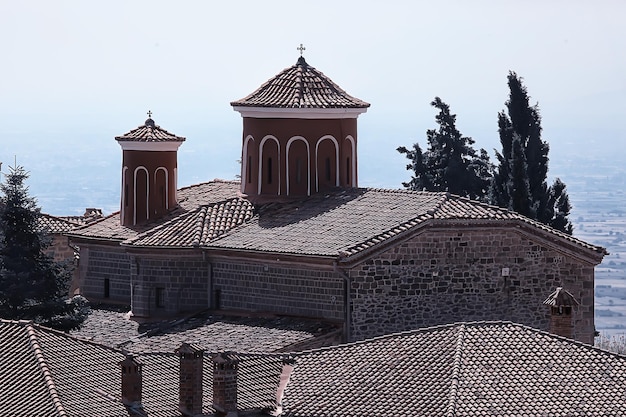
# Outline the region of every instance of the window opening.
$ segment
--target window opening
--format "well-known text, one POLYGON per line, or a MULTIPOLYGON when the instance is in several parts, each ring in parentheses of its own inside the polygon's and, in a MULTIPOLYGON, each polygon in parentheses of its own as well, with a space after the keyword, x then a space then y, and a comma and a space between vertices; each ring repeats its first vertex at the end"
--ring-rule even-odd
POLYGON ((270 184, 272 183, 272 159, 270 156, 267 161, 267 183, 270 184))
POLYGON ((349 185, 351 184, 351 180, 350 176, 351 170, 350 157, 346 158, 346 181, 347 185, 349 185))
POLYGON ((250 156, 248 156, 247 164, 246 169, 247 167, 247 172, 246 174, 248 183, 251 183, 252 177, 251 179, 252 167, 252 157, 250 156))
POLYGON ((156 307, 159 308, 165 307, 165 289, 163 288, 156 288, 155 295, 156 307))
POLYGON ((300 158, 297 158, 296 161, 296 182, 297 184, 301 184, 302 179, 301 168, 301 162, 300 158))
POLYGON ((331 169, 330 158, 326 158, 325 161, 325 171, 326 181, 330 181, 331 179, 331 169))

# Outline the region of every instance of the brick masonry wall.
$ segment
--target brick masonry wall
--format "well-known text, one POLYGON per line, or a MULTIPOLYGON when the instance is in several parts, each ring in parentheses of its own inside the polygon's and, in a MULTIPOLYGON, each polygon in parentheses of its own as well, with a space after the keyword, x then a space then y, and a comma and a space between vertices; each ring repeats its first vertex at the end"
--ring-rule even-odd
POLYGON ((69 288, 69 295, 74 295, 75 290, 77 290, 79 285, 78 281, 79 279, 79 272, 77 266, 77 262, 74 249, 69 246, 68 237, 58 234, 50 234, 51 240, 49 248, 48 246, 47 254, 53 258, 56 262, 64 262, 71 268, 72 276, 69 288))
POLYGON ((594 328, 593 266, 565 255, 536 242, 513 230, 464 228, 460 229, 429 229, 350 270, 352 315, 351 339, 358 340, 383 334, 460 321, 489 320, 509 320, 549 331, 549 308, 541 303, 560 285, 571 292, 581 304, 574 314, 574 338, 592 344, 594 328), (509 276, 503 276, 503 268, 508 268, 509 276))
POLYGON ((79 266, 81 279, 80 286, 80 290, 83 295, 89 299, 104 299, 105 293, 105 280, 109 279, 109 299, 113 301, 124 302, 130 304, 130 257, 121 247, 88 245, 83 245, 80 249, 80 255, 79 266))
POLYGON ((330 268, 326 270, 290 264, 262 263, 250 263, 223 259, 213 262, 214 291, 219 291, 220 307, 226 309, 236 309, 275 312, 275 313, 338 320, 343 320, 343 280, 330 268))
POLYGON ((168 253, 160 252, 158 257, 132 257, 131 270, 134 285, 132 309, 135 315, 143 317, 201 310, 209 307, 209 289, 210 264, 199 255, 184 256, 179 253, 173 252, 168 253))

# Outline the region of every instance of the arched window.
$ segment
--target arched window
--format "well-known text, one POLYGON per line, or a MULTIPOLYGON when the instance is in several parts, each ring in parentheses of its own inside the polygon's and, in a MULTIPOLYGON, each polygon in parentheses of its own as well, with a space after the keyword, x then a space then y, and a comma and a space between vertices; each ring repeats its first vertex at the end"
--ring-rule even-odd
POLYGON ((259 171, 258 186, 259 194, 265 194, 280 195, 281 191, 280 182, 281 182, 280 161, 280 149, 278 139, 269 135, 262 139, 259 146, 259 171))
POLYGON ((327 189, 338 186, 340 186, 339 177, 339 146, 337 141, 333 136, 327 135, 322 137, 317 141, 316 148, 316 191, 327 189))
POLYGON ((157 214, 164 214, 169 208, 169 194, 168 173, 167 169, 163 167, 156 168, 154 175, 154 183, 155 189, 159 194, 155 197, 157 201, 153 200, 154 208, 154 212, 157 214))
POLYGON ((141 166, 135 169, 134 174, 134 185, 133 200, 134 207, 133 220, 133 224, 137 224, 146 221, 150 218, 149 213, 149 193, 150 191, 148 170, 145 167, 141 166))
POLYGON ((306 139, 300 136, 294 136, 287 142, 286 149, 287 156, 286 159, 286 168, 287 172, 286 183, 286 191, 287 195, 310 195, 310 159, 309 144, 306 139))

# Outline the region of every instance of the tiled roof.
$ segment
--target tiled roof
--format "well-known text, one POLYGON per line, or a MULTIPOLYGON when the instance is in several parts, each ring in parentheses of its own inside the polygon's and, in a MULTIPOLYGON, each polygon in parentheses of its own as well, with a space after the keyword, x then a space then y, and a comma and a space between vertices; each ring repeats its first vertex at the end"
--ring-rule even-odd
POLYGON ((362 253, 431 222, 449 222, 502 224, 508 222, 526 226, 600 256, 606 253, 604 248, 592 245, 508 210, 446 193, 360 188, 341 189, 296 200, 262 205, 255 209, 250 202, 239 196, 239 182, 218 180, 178 190, 180 207, 156 222, 131 228, 119 225, 119 214, 114 214, 101 221, 71 232, 71 236, 87 238, 116 240, 128 245, 156 247, 197 247, 219 249, 231 249, 302 255, 326 256, 348 258, 362 253))
POLYGON ((80 329, 70 332, 74 336, 116 348, 122 348, 135 354, 162 352, 172 352, 184 342, 199 346, 208 352, 223 350, 236 350, 240 352, 264 352, 285 351, 288 347, 305 343, 320 345, 317 341, 321 337, 332 334, 336 327, 324 322, 284 317, 248 317, 220 315, 205 313, 181 319, 151 322, 140 324, 130 318, 127 313, 94 308, 80 329))
POLYGON ((155 124, 154 120, 148 118, 144 124, 122 135, 114 137, 118 141, 152 142, 181 142, 186 141, 184 137, 177 136, 155 124))
POLYGON ((312 196, 304 200, 271 204, 261 208, 258 215, 249 222, 233 230, 209 244, 211 248, 238 249, 294 254, 349 257, 353 256, 418 227, 429 221, 517 222, 541 229, 586 249, 604 254, 604 248, 591 245, 531 220, 514 212, 445 193, 374 189, 347 189, 312 196))
MULTIPOLYGON (((274 406, 276 392, 285 360, 295 367, 284 393, 282 417, 411 415, 480 417, 485 416, 626 416, 626 357, 544 332, 508 322, 477 322, 447 325, 380 337, 370 340, 286 355, 255 353, 226 353, 238 360, 238 407, 246 415, 262 415, 260 409, 274 406)), ((4 415, 53 416, 116 416, 129 415, 120 401, 121 375, 118 363, 126 357, 122 352, 23 322, 0 321, 2 395, 0 405, 4 415)), ((141 354, 135 357, 143 366, 143 408, 150 416, 169 417, 178 416, 178 357, 171 352, 141 354)), ((203 413, 212 413, 212 376, 211 355, 208 351, 204 360, 203 413)))
POLYGON ((254 207, 248 200, 238 197, 209 205, 201 206, 194 210, 180 216, 124 242, 136 246, 185 247, 195 247, 204 246, 217 237, 251 219, 253 215, 254 207))
POLYGON ((239 196, 240 183, 236 181, 216 180, 182 188, 177 191, 177 198, 179 206, 163 217, 154 222, 131 227, 120 225, 119 211, 84 227, 73 231, 68 235, 89 239, 98 239, 118 241, 135 238, 141 233, 148 231, 175 218, 196 210, 202 205, 213 205, 239 196))
POLYGON ((448 416, 617 416, 626 413, 626 358, 577 342, 520 325, 504 322, 480 322, 434 327, 295 355, 296 365, 285 393, 285 415, 290 417, 319 416, 370 416, 393 415, 448 416))
POLYGON ((65 233, 77 228, 85 224, 85 222, 73 217, 62 217, 54 216, 47 214, 41 213, 38 219, 38 228, 43 231, 47 233, 52 233, 56 234, 65 233))
POLYGON ((296 64, 284 70, 266 82, 254 92, 242 99, 231 102, 231 106, 254 107, 319 109, 338 108, 368 108, 370 104, 349 95, 323 73, 308 65, 302 56, 296 64))

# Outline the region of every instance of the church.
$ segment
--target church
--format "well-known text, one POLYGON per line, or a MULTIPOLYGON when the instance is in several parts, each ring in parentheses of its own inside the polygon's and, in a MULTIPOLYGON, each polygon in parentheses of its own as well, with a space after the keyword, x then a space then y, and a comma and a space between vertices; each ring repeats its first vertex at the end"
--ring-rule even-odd
POLYGON ((78 285, 82 294, 91 300, 129 303, 135 317, 164 317, 206 309, 266 313, 327 320, 343 327, 344 341, 360 340, 385 334, 463 321, 506 320, 546 330, 557 315, 568 337, 591 344, 594 336, 594 267, 600 263, 606 251, 516 213, 447 193, 365 188, 358 187, 358 117, 367 111, 369 104, 349 94, 300 56, 296 64, 283 70, 245 98, 229 103, 243 118, 240 182, 216 180, 178 189, 177 184, 177 151, 186 139, 160 127, 150 115, 143 125, 115 138, 122 148, 120 211, 67 233, 72 243, 80 249, 78 285), (562 287, 568 301, 547 311, 543 302, 562 287))

